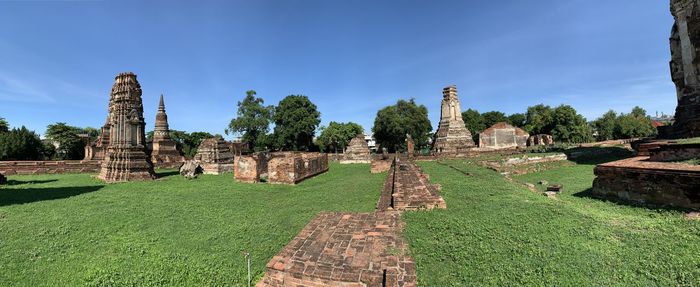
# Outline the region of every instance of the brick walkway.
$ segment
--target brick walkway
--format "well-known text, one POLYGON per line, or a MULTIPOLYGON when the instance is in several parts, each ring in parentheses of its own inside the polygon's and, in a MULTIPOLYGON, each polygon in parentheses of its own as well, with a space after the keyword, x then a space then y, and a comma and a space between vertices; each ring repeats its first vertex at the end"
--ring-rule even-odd
POLYGON ((446 208, 446 204, 439 192, 441 186, 429 183, 429 179, 428 175, 423 173, 421 169, 412 161, 398 159, 390 169, 377 205, 377 210, 415 210, 439 208, 446 208))

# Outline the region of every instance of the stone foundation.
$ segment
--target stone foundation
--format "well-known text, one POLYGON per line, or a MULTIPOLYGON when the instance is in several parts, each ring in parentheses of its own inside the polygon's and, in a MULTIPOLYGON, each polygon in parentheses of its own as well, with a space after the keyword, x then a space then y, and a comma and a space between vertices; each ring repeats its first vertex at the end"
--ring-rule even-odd
POLYGON ((101 161, 95 160, 68 160, 66 161, 0 161, 0 173, 7 175, 14 175, 18 174, 22 175, 37 174, 49 174, 72 173, 94 173, 99 172, 101 165, 101 161))
POLYGON ((250 183, 259 182, 265 177, 267 177, 269 154, 267 153, 256 153, 248 155, 242 155, 235 157, 234 164, 234 177, 237 181, 250 183))
POLYGON ((592 194, 599 197, 612 198, 635 203, 691 209, 700 209, 700 166, 675 163, 650 161, 648 156, 642 156, 598 165, 595 169, 596 178, 593 183, 592 194))
POLYGON ((668 144, 664 145, 660 145, 657 147, 649 150, 650 161, 681 161, 700 158, 700 144, 668 144))
POLYGON ((351 140, 345 152, 341 158, 339 162, 342 164, 369 163, 370 163, 370 153, 368 145, 364 138, 364 135, 358 135, 351 140))
POLYGON ((428 175, 423 173, 422 171, 414 162, 397 158, 392 165, 386 178, 380 198, 377 204, 377 210, 418 210, 438 208, 446 208, 446 204, 439 192, 440 186, 436 184, 430 184, 428 175))
POLYGON ((399 212, 379 212, 375 213, 320 213, 279 253, 270 260, 266 267, 268 271, 257 287, 296 286, 343 286, 347 287, 384 286, 416 286, 415 264, 407 252, 407 244, 400 235, 403 228, 399 212))
POLYGON ((268 163, 268 180, 270 183, 291 184, 295 184, 303 180, 328 171, 328 156, 324 153, 300 152, 277 152, 271 153, 271 157, 268 163))
POLYGON ((392 164, 392 160, 390 159, 373 159, 371 162, 371 173, 380 173, 389 171, 390 168, 392 164))

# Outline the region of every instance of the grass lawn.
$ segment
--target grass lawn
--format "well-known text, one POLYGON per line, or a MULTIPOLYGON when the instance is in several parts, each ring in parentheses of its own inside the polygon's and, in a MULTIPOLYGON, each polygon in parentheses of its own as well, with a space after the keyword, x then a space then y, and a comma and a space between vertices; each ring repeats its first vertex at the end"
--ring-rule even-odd
POLYGON ((700 286, 700 222, 685 219, 682 213, 676 211, 656 210, 617 204, 587 197, 593 178, 593 164, 580 164, 573 166, 563 166, 542 172, 514 177, 519 180, 535 183, 542 179, 564 185, 564 192, 554 200, 505 180, 502 175, 465 161, 442 161, 474 175, 468 176, 438 162, 420 162, 423 169, 430 174, 432 181, 441 184, 448 209, 428 212, 413 212, 403 215, 407 224, 405 233, 417 264, 418 280, 420 286, 515 286, 526 285, 551 286, 700 286))
POLYGON ((320 211, 373 211, 386 174, 369 174, 369 165, 346 165, 332 164, 329 172, 307 180, 296 186, 236 183, 230 174, 215 176, 205 175, 191 182, 172 172, 166 172, 167 176, 155 182, 138 182, 106 185, 87 174, 10 176, 10 184, 0 187, 0 286, 156 286, 163 285, 186 286, 241 286, 247 283, 243 251, 248 250, 252 253, 254 280, 262 277, 266 262, 285 245, 320 211))

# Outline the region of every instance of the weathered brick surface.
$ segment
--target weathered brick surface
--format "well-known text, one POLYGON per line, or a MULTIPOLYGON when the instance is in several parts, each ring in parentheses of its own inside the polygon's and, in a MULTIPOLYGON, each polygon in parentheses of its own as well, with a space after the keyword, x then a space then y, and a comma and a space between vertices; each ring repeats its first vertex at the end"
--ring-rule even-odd
POLYGON ((414 162, 397 158, 392 165, 386 178, 380 198, 377 204, 377 210, 415 210, 439 208, 446 208, 446 204, 439 192, 441 186, 434 184, 430 184, 428 175, 423 173, 422 171, 414 162))
POLYGON ((371 164, 371 173, 380 173, 389 171, 390 168, 392 164, 392 159, 372 159, 371 164))
POLYGON ((65 161, 0 161, 0 172, 6 175, 27 174, 44 174, 67 173, 94 173, 99 171, 101 166, 101 161, 95 160, 69 160, 65 161))
POLYGON ((234 162, 234 177, 237 181, 244 182, 260 182, 262 177, 267 176, 269 155, 268 153, 260 152, 252 154, 236 156, 234 162))
POLYGON ((358 135, 351 140, 345 152, 341 158, 339 162, 342 164, 365 163, 370 163, 370 153, 368 145, 365 140, 363 135, 358 135))
POLYGON ((700 158, 700 144, 663 144, 649 150, 650 161, 682 161, 692 159, 700 158))
POLYGON ((529 135, 526 131, 501 121, 488 128, 479 134, 479 148, 490 148, 497 149, 519 147, 526 147, 529 135))
POLYGON ((228 172, 232 172, 234 169, 234 157, 230 150, 228 143, 221 138, 214 137, 204 140, 199 146, 194 159, 203 169, 205 174, 218 174, 228 172))
POLYGON ((598 165, 595 169, 596 178, 593 183, 592 194, 599 197, 608 197, 638 203, 694 209, 700 209, 700 166, 675 163, 648 161, 649 157, 642 156, 598 165))
POLYGON ((328 171, 328 155, 324 153, 304 152, 273 152, 268 163, 268 180, 270 183, 291 184, 295 184, 303 180, 328 171))
POLYGON ((416 286, 415 264, 407 252, 407 245, 400 235, 404 225, 400 219, 400 214, 396 212, 358 213, 336 213, 320 213, 279 253, 271 259, 267 265, 267 273, 257 286, 358 286, 416 286))
POLYGON ((441 116, 438 128, 435 134, 433 143, 432 152, 437 155, 451 156, 460 155, 469 152, 470 149, 475 147, 471 132, 466 128, 463 120, 461 114, 460 102, 457 93, 456 86, 450 86, 443 89, 443 99, 441 105, 441 116))

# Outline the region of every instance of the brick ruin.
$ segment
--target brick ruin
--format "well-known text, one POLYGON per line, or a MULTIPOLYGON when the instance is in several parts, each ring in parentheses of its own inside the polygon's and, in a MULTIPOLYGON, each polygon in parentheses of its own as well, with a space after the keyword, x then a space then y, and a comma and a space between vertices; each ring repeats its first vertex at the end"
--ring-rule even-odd
POLYGON ((670 62, 671 77, 676 87, 678 104, 675 113, 675 120, 673 125, 659 128, 660 138, 675 138, 696 137, 700 136, 700 61, 697 57, 697 51, 700 47, 700 4, 695 0, 671 0, 671 13, 675 19, 670 38, 670 47, 672 58, 670 62))
POLYGON ((295 286, 344 286, 348 287, 375 286, 416 286, 415 263, 407 253, 407 244, 401 236, 403 226, 399 212, 354 213, 336 213, 320 213, 279 253, 268 262, 266 275, 257 285, 258 287, 295 286))
POLYGON ((461 113, 460 101, 457 95, 457 90, 455 85, 443 88, 443 99, 441 105, 441 116, 438 128, 434 138, 432 152, 436 155, 441 155, 452 156, 466 153, 469 149, 475 147, 471 132, 465 126, 461 113))
POLYGON ((415 154, 415 143, 413 140, 411 135, 410 134, 406 134, 405 142, 406 148, 406 153, 409 159, 410 159, 414 158, 415 154))
POLYGON ((530 137, 528 133, 522 129, 513 126, 504 122, 499 122, 488 128, 479 134, 479 147, 482 148, 503 149, 523 147, 526 147, 529 137, 530 137))
POLYGON ((418 210, 438 208, 446 208, 446 204, 439 192, 441 186, 429 183, 429 178, 427 174, 423 173, 415 162, 397 157, 395 158, 387 176, 376 208, 381 211, 386 210, 418 210))
POLYGON ((167 114, 166 114, 163 96, 161 93, 158 110, 157 110, 153 140, 150 145, 151 155, 151 161, 155 166, 163 168, 170 168, 179 167, 184 163, 185 159, 177 148, 176 142, 170 138, 170 134, 167 114))
POLYGON ((324 153, 308 152, 274 152, 272 153, 256 153, 248 155, 242 155, 237 158, 234 165, 235 170, 234 176, 237 181, 244 182, 258 182, 265 181, 275 184, 296 184, 304 180, 328 171, 329 167, 328 162, 328 155, 324 153))
POLYGON ((99 172, 101 168, 101 161, 95 160, 67 160, 63 161, 0 161, 0 173, 7 175, 20 175, 43 174, 79 173, 86 173, 99 172))
POLYGON ((342 157, 339 162, 342 164, 365 163, 370 163, 371 159, 369 147, 362 134, 359 134, 351 140, 342 157))
POLYGON ((205 174, 212 174, 217 175, 223 173, 231 172, 235 169, 233 167, 234 157, 227 142, 223 138, 217 137, 206 139, 200 143, 194 159, 202 168, 205 174))
POLYGON ((555 144, 552 136, 551 135, 543 134, 539 134, 537 135, 532 135, 528 137, 527 142, 527 146, 550 145, 555 144))
POLYGON ((88 143, 85 148, 85 155, 84 160, 98 160, 100 161, 104 159, 106 148, 109 144, 110 125, 109 120, 109 115, 104 124, 101 128, 100 135, 95 143, 88 143))
POLYGON ((135 74, 129 72, 117 74, 110 96, 109 107, 109 141, 98 177, 107 182, 117 182, 139 180, 151 180, 155 178, 155 173, 147 150, 145 134, 145 123, 143 115, 142 90, 135 74))

